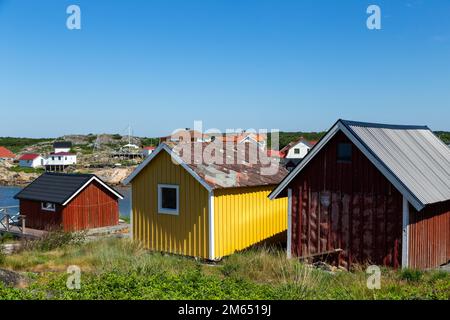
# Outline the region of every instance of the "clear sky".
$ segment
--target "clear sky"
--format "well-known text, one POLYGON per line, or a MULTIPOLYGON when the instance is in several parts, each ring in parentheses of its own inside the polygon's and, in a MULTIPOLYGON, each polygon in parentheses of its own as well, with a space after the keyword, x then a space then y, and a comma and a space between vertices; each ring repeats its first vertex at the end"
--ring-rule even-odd
POLYGON ((0 0, 0 136, 56 136, 75 133, 124 133, 130 123, 136 135, 153 136, 171 133, 175 128, 192 127, 194 120, 202 120, 205 128, 259 128, 309 131, 326 130, 339 118, 364 121, 429 125, 433 130, 450 130, 450 0, 406 1, 230 0, 39 0, 0 0), (367 6, 374 3, 381 7, 382 30, 367 30, 367 6), (72 3, 81 7, 81 30, 66 29, 67 8, 72 3))

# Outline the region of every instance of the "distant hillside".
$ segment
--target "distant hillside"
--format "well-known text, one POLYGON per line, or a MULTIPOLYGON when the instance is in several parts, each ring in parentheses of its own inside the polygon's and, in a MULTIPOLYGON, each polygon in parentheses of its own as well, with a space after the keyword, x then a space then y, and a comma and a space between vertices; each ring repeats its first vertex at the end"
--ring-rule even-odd
MULTIPOLYGON (((84 153, 91 153, 94 146, 98 149, 109 150, 119 148, 128 143, 128 137, 117 134, 91 134, 87 135, 69 135, 57 138, 55 140, 66 140, 74 142, 75 151, 81 151, 84 153)), ((6 137, 0 137, 0 146, 3 146, 15 153, 24 152, 47 152, 51 150, 51 144, 55 138, 28 138, 6 137)), ((311 141, 316 141, 323 137, 326 132, 279 132, 279 148, 281 149, 289 143, 301 137, 311 141)), ((159 138, 145 137, 131 137, 131 143, 141 146, 147 146, 151 145, 156 146, 159 142, 159 138)), ((434 133, 446 144, 450 144, 450 131, 435 131, 434 133)), ((268 132, 268 148, 271 148, 271 134, 268 132)))
POLYGON ((16 153, 20 151, 24 148, 28 146, 34 145, 39 143, 46 142, 54 140, 55 139, 49 138, 27 138, 7 137, 0 137, 0 146, 3 146, 11 150, 12 152, 16 153))

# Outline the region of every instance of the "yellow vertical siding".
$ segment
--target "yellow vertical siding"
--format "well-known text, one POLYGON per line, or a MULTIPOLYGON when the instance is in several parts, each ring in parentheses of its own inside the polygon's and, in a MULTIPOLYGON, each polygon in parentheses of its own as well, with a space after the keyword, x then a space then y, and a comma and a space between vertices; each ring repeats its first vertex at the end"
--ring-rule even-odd
POLYGON ((267 196, 273 190, 274 186, 263 186, 259 187, 220 189, 214 190, 214 239, 215 243, 214 248, 216 258, 222 257, 243 249, 259 242, 287 230, 287 198, 283 198, 274 200, 269 200, 267 196))
POLYGON ((209 235, 208 224, 208 191, 182 167, 173 163, 170 155, 162 150, 132 181, 132 207, 134 228, 133 233, 134 240, 138 240, 148 249, 205 258, 208 258, 208 239, 209 235), (174 184, 179 186, 179 215, 159 214, 157 201, 158 193, 157 188, 158 184, 174 184))

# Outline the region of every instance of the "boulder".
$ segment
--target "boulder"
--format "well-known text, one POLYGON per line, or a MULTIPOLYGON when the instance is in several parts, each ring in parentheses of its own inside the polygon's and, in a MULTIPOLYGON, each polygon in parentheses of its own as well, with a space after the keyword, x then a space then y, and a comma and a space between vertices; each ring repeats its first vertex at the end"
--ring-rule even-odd
POLYGON ((12 286, 16 287, 19 286, 23 286, 26 282, 26 278, 24 277, 20 274, 14 271, 3 269, 0 268, 0 283, 1 283, 7 286, 12 286))

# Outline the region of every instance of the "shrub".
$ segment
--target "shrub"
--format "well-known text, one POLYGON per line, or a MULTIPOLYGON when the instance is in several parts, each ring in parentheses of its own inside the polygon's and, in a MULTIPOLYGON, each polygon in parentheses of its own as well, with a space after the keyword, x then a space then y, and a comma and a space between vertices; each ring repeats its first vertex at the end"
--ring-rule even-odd
POLYGON ((423 275, 423 274, 420 270, 410 269, 407 268, 400 271, 400 279, 405 280, 411 282, 416 282, 420 281, 423 275))
POLYGON ((48 251, 68 246, 69 245, 78 245, 82 244, 85 240, 86 236, 86 232, 72 232, 74 233, 59 231, 52 231, 48 232, 45 236, 37 240, 24 242, 23 250, 31 250, 48 251))
POLYGON ((5 261, 6 256, 4 252, 4 248, 2 244, 0 242, 0 265, 2 265, 5 261))

